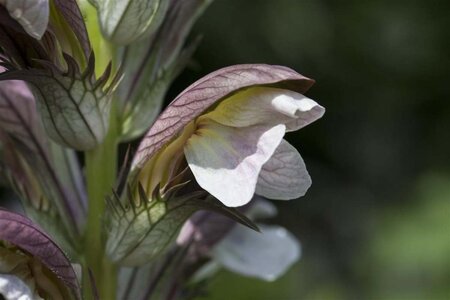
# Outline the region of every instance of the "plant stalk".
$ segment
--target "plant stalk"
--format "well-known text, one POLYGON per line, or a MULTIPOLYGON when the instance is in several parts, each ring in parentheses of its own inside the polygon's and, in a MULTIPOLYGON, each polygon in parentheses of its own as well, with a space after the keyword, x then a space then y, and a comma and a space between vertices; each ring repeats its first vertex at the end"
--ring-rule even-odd
POLYGON ((93 299, 92 290, 88 274, 90 269, 95 280, 95 285, 101 299, 109 299, 114 300, 116 297, 117 273, 116 266, 107 257, 105 253, 105 245, 106 239, 104 228, 105 199, 107 195, 110 195, 115 183, 117 171, 118 143, 118 132, 116 112, 115 113, 114 102, 111 109, 111 114, 109 131, 103 143, 93 150, 85 152, 86 175, 88 199, 89 198, 87 227, 85 234, 85 243, 84 247, 85 261, 83 281, 84 299, 93 299))

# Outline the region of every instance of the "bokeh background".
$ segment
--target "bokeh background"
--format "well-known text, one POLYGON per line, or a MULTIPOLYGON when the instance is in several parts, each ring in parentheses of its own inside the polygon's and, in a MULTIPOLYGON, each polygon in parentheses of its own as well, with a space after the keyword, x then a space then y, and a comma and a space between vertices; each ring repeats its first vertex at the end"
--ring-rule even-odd
POLYGON ((224 271, 212 282, 212 293, 205 299, 224 300, 301 300, 379 299, 388 300, 450 300, 450 12, 450 1, 396 0, 215 0, 195 28, 194 33, 203 35, 203 40, 190 67, 177 81, 171 92, 171 97, 201 76, 223 66, 241 63, 265 63, 286 65, 317 81, 307 95, 327 108, 324 118, 296 133, 290 133, 286 138, 299 149, 313 178, 313 185, 307 195, 299 200, 279 203, 280 215, 274 222, 289 228, 302 242, 303 253, 301 261, 277 282, 267 283, 241 277, 224 271))
MULTIPOLYGON (((291 133, 286 137, 303 154, 314 184, 306 196, 296 201, 277 203, 280 210, 279 217, 272 221, 288 228, 302 241, 302 259, 278 282, 268 283, 221 271, 211 284, 211 293, 204 299, 219 300, 339 300, 343 299, 396 300, 450 300, 450 1, 424 0, 215 0, 195 27, 193 35, 203 34, 203 40, 189 67, 176 81, 168 96, 168 101, 193 81, 220 67, 241 63, 265 63, 286 65, 318 81, 307 95, 327 108, 324 118, 296 133, 291 133)), ((0 198, 9 198, 8 191, 0 188, 0 198)))

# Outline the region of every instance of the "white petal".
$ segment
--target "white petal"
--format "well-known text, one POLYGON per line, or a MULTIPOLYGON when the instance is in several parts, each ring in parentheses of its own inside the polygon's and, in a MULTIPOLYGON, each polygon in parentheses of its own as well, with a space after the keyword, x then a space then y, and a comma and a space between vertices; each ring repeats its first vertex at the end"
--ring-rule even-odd
POLYGON ((243 127, 261 124, 286 124, 288 131, 297 130, 313 122, 321 117, 324 112, 324 108, 312 100, 301 94, 291 91, 282 89, 263 87, 254 87, 235 94, 221 102, 216 109, 202 117, 209 118, 221 124, 236 127, 243 127))
POLYGON ((4 274, 0 274, 0 296, 3 296, 7 300, 25 300, 42 299, 40 298, 35 298, 32 291, 30 289, 22 280, 17 277, 13 275, 4 274))
POLYGON ((255 126, 243 128, 231 128, 211 121, 199 124, 199 128, 196 132, 187 142, 184 150, 187 161, 199 185, 227 206, 232 207, 241 206, 249 202, 254 194, 257 181, 261 168, 270 158, 281 141, 285 131, 285 125, 278 125, 273 127, 261 126, 255 126))
POLYGON ((45 32, 47 28, 49 19, 49 5, 48 0, 0 0, 0 4, 4 5, 7 9, 9 13, 24 29, 28 34, 37 39, 41 38, 45 32))
POLYGON ((258 233, 242 226, 236 226, 224 240, 213 249, 213 257, 226 268, 242 275, 254 277, 269 281, 275 280, 286 272, 289 267, 299 259, 300 255, 300 245, 297 239, 283 227, 277 226, 268 226, 257 224, 263 233, 258 233))
POLYGON ((260 173, 256 189, 256 194, 272 199, 287 200, 298 198, 304 195, 311 185, 311 180, 303 160, 297 150, 291 145, 287 141, 283 140, 271 158, 263 167, 260 173))

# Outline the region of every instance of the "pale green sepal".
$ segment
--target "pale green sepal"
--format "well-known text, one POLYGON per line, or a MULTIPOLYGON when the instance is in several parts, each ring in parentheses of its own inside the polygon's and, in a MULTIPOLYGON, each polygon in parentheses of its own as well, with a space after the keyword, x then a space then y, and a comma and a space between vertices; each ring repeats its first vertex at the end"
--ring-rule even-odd
POLYGON ((123 211, 117 206, 111 210, 110 221, 108 233, 108 240, 106 246, 107 253, 111 260, 123 266, 137 266, 142 265, 150 261, 165 251, 176 237, 180 228, 190 215, 198 209, 193 200, 180 199, 167 202, 161 199, 153 199, 151 202, 137 206, 131 203, 128 207, 122 207, 123 211))
POLYGON ((215 260, 228 270, 232 271, 245 276, 254 277, 268 281, 274 281, 285 273, 291 265, 295 263, 300 257, 301 250, 299 241, 283 227, 278 226, 258 225, 261 229, 262 233, 257 233, 241 226, 236 226, 213 250, 212 254, 215 260))
POLYGON ((106 246, 106 251, 110 259, 122 266, 139 266, 149 262, 160 255, 166 252, 176 239, 183 224, 193 213, 199 210, 208 210, 216 212, 228 217, 254 231, 259 231, 258 227, 244 215, 232 208, 228 208, 212 197, 207 197, 203 191, 193 193, 179 197, 175 196, 169 191, 162 195, 158 191, 159 187, 155 188, 151 202, 147 197, 142 187, 139 187, 139 199, 135 199, 129 192, 127 204, 122 204, 117 197, 108 200, 107 221, 108 240, 106 246))
POLYGON ((101 85, 97 85, 94 78, 89 76, 78 75, 73 77, 53 72, 52 76, 36 76, 32 83, 32 90, 38 100, 37 106, 42 118, 45 129, 53 141, 61 145, 78 150, 88 150, 93 148, 102 142, 108 130, 111 96, 103 90, 101 85))
POLYGON ((96 1, 96 6, 98 7, 99 19, 104 36, 115 44, 125 45, 130 43, 144 35, 149 34, 157 29, 164 17, 171 1, 167 0, 104 0, 102 1, 96 1))
POLYGON ((5 6, 12 18, 14 18, 23 28, 29 35, 36 39, 41 39, 45 32, 48 26, 50 9, 49 8, 49 0, 0 0, 1 5, 5 6))

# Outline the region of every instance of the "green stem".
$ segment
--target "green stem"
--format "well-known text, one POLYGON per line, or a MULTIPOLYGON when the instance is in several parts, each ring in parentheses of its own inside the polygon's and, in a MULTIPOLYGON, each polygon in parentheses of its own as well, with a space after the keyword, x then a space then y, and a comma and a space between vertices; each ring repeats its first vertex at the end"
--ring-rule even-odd
POLYGON ((101 299, 115 299, 117 274, 115 265, 106 257, 105 250, 105 239, 103 222, 105 207, 105 197, 110 194, 115 182, 117 170, 117 163, 118 131, 114 106, 113 102, 111 113, 110 128, 104 142, 95 149, 85 153, 86 174, 88 199, 89 199, 87 229, 85 235, 85 243, 84 251, 85 255, 84 290, 84 299, 92 299, 92 291, 90 286, 86 268, 90 269, 94 277, 97 289, 101 299))

